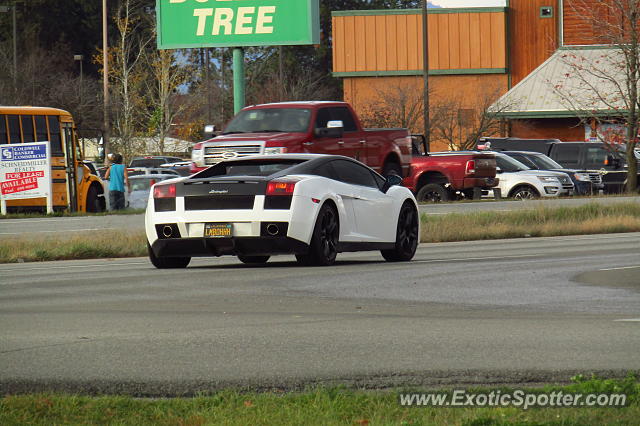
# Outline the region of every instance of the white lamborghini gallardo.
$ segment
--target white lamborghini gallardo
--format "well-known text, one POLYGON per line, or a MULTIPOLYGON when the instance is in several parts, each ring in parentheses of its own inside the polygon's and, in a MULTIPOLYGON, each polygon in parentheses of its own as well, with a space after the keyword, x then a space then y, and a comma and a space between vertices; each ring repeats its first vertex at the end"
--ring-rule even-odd
POLYGON ((384 178, 368 167, 350 158, 339 156, 295 154, 246 157, 221 162, 195 175, 156 184, 150 194, 145 218, 149 257, 156 268, 185 268, 192 257, 234 255, 245 263, 265 263, 273 254, 294 254, 300 263, 310 265, 332 265, 338 252, 379 250, 387 261, 407 261, 413 258, 419 241, 420 229, 418 210, 414 196, 408 189, 400 186, 401 178, 394 175, 384 178))

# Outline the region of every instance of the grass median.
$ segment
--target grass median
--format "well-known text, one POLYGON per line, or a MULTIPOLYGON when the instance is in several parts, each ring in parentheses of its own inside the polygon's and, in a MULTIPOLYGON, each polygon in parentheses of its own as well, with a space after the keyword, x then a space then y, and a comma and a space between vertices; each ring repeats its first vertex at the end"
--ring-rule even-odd
MULTIPOLYGON (((639 394, 640 386, 635 378, 630 377, 622 380, 587 379, 565 386, 550 386, 532 389, 495 388, 491 389, 465 389, 466 395, 497 395, 514 394, 519 391, 526 392, 545 406, 523 409, 523 404, 507 406, 489 406, 476 397, 475 406, 453 407, 428 405, 424 406, 408 406, 401 403, 400 391, 353 391, 342 388, 318 389, 297 393, 268 392, 264 393, 245 393, 234 391, 225 391, 206 396, 166 399, 138 399, 122 396, 85 397, 48 394, 17 396, 6 396, 0 400, 0 425, 105 424, 130 425, 330 425, 453 425, 476 426, 521 425, 636 425, 640 416, 639 394), (590 395, 624 395, 625 405, 621 407, 601 406, 597 407, 577 406, 568 407, 548 406, 543 395, 553 395, 553 392, 574 395, 580 394, 584 400, 590 395)), ((453 391, 437 391, 452 402, 453 391)), ((467 396, 460 402, 468 402, 467 396)))
MULTIPOLYGON (((640 232, 640 203, 623 203, 607 206, 595 204, 578 207, 562 207, 558 208, 540 207, 530 210, 507 212, 484 212, 438 215, 423 215, 421 242, 426 243, 498 239, 609 233, 640 232)), ((135 257, 147 255, 144 231, 111 231, 102 233, 78 234, 62 237, 54 236, 9 238, 0 239, 0 263, 102 258, 135 257)))

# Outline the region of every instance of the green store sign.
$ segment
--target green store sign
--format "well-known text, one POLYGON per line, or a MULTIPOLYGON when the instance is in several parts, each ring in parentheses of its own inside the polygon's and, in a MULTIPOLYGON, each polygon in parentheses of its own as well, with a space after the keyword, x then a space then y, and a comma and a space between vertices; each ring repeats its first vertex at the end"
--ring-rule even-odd
POLYGON ((167 49, 203 47, 239 47, 243 46, 319 44, 319 0, 157 0, 158 49, 167 49))

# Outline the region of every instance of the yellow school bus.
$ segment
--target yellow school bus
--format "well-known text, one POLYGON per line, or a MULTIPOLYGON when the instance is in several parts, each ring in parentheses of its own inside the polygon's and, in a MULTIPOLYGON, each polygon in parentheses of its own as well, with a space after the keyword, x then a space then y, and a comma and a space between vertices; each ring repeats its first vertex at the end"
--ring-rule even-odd
MULTIPOLYGON (((51 169, 54 210, 63 210, 87 212, 96 212, 105 210, 104 189, 100 178, 91 173, 90 169, 82 162, 83 156, 77 136, 77 132, 72 115, 65 110, 43 107, 10 107, 0 106, 0 144, 13 144, 50 141, 51 150, 51 169)), ((19 200, 7 200, 7 211, 45 210, 46 206, 46 198, 36 198, 19 200)))

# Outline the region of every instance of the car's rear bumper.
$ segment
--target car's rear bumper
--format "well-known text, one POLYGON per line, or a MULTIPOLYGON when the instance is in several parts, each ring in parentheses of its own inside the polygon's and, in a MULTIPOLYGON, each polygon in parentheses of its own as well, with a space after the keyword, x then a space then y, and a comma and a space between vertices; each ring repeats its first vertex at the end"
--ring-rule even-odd
POLYGON ((190 238, 158 239, 153 243, 152 248, 157 257, 201 257, 231 255, 263 255, 286 254, 307 254, 309 245, 295 239, 287 237, 234 237, 232 238, 190 238))

